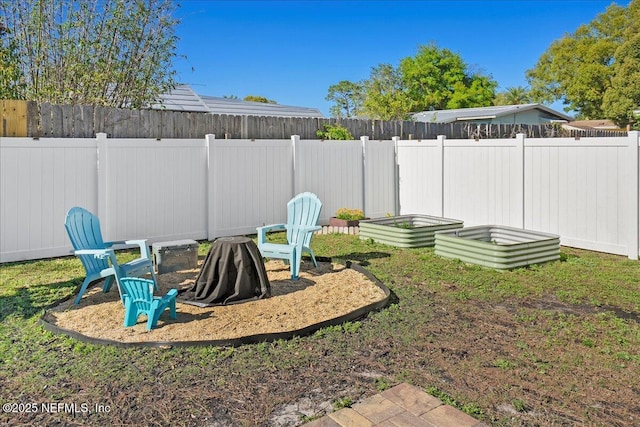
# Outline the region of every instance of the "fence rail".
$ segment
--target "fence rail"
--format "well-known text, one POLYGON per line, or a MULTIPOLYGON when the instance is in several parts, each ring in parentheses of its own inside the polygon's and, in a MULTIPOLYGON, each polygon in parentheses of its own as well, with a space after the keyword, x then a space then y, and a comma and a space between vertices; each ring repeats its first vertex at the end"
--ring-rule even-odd
POLYGON ((626 132, 595 130, 580 131, 563 129, 558 124, 530 125, 452 123, 448 124, 407 121, 388 121, 361 119, 311 118, 247 116, 237 116, 190 112, 154 110, 129 110, 98 106, 60 105, 22 101, 1 101, 11 103, 9 108, 3 109, 3 127, 0 131, 0 136, 27 136, 37 138, 93 138, 99 133, 105 133, 112 138, 204 139, 207 134, 215 134, 218 139, 287 139, 292 135, 298 135, 303 139, 318 139, 316 132, 323 129, 325 124, 339 124, 347 128, 355 138, 366 136, 373 140, 388 140, 396 136, 402 139, 419 140, 434 139, 440 134, 452 139, 474 139, 513 138, 521 132, 530 138, 551 137, 603 137, 626 136, 626 132))
POLYGON ((521 134, 514 139, 453 140, 440 136, 436 140, 418 141, 373 141, 365 137, 358 141, 312 141, 295 136, 287 140, 219 140, 210 135, 205 139, 111 139, 100 133, 97 138, 53 138, 35 141, 30 138, 1 138, 0 147, 0 263, 65 255, 71 250, 62 222, 69 207, 79 205, 99 214, 107 240, 147 238, 153 241, 190 238, 211 240, 220 236, 255 233, 256 226, 285 222, 287 201, 298 192, 313 191, 324 202, 320 222, 324 225, 339 207, 360 208, 371 218, 394 214, 425 214, 460 219, 468 226, 482 224, 508 225, 561 235, 561 244, 638 258, 640 238, 640 132, 630 132, 627 138, 531 138, 521 134))

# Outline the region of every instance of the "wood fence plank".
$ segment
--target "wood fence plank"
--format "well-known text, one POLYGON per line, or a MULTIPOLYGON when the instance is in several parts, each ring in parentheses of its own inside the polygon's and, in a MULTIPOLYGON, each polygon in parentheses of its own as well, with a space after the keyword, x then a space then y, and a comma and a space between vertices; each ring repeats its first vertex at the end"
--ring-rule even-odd
POLYGON ((152 110, 150 113, 150 121, 149 126, 151 134, 150 135, 151 138, 161 138, 162 130, 162 120, 164 115, 164 111, 152 110))
POLYGON ((5 115, 5 111, 6 100, 0 100, 0 136, 4 136, 4 137, 8 136, 5 132, 6 124, 7 120, 8 120, 5 115))
POLYGON ((37 138, 41 137, 40 124, 40 115, 38 103, 34 101, 27 101, 27 136, 37 138))
POLYGON ((93 113, 94 111, 94 107, 89 105, 82 106, 75 106, 73 115, 74 129, 75 136, 81 138, 90 138, 95 137, 94 130, 94 117, 93 113))
POLYGON ((534 125, 479 124, 471 123, 430 123, 407 121, 385 121, 368 119, 236 116, 204 113, 158 110, 129 110, 98 106, 54 106, 48 103, 21 104, 26 107, 18 113, 12 110, 11 117, 25 117, 17 121, 12 118, 9 125, 6 109, 17 108, 15 103, 9 108, 7 101, 2 101, 3 120, 0 124, 0 135, 17 135, 43 137, 93 137, 98 133, 103 132, 114 138, 202 138, 207 134, 214 134, 219 139, 237 139, 241 138, 256 139, 287 139, 294 135, 300 135, 301 139, 317 139, 317 130, 323 130, 325 124, 338 124, 345 127, 356 139, 366 135, 372 140, 388 140, 395 136, 405 139, 434 139, 441 134, 450 139, 489 138, 514 138, 517 133, 523 133, 530 137, 554 137, 563 136, 590 137, 627 136, 625 131, 616 132, 596 130, 582 131, 571 131, 563 129, 556 124, 534 125))
POLYGON ((41 103, 40 106, 40 131, 42 137, 53 137, 52 112, 51 104, 47 103, 41 103))
POLYGON ((94 109, 94 134, 101 133, 105 132, 104 127, 105 120, 104 119, 104 107, 100 106, 96 106, 94 109))
POLYGON ((175 126, 176 132, 174 132, 176 138, 188 138, 189 136, 190 116, 191 112, 180 112, 179 116, 178 114, 179 119, 175 126))
POLYGON ((64 127, 63 123, 64 117, 62 106, 56 105, 51 105, 51 114, 52 136, 59 137, 65 137, 64 131, 64 127))
POLYGON ((0 103, 0 118, 2 123, 0 125, 0 136, 15 137, 23 137, 27 136, 27 105, 26 101, 18 100, 2 100, 0 103))
POLYGON ((62 133, 62 137, 74 137, 73 108, 73 106, 69 105, 60 106, 61 115, 62 133))

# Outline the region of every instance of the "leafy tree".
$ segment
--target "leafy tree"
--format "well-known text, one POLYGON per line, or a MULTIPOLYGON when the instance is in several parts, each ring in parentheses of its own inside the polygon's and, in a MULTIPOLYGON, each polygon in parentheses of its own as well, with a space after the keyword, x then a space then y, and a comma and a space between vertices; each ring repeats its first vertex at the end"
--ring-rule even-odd
POLYGON ((497 83, 489 77, 479 75, 474 77, 468 86, 462 81, 458 82, 453 85, 453 91, 450 98, 447 103, 447 109, 469 108, 487 106, 492 105, 495 94, 495 90, 497 83))
POLYGON ((494 105, 498 106, 503 105, 517 105, 531 103, 531 97, 529 91, 525 88, 521 86, 515 87, 507 87, 505 91, 497 93, 494 101, 494 105))
POLYGON ((489 77, 470 72, 467 66, 460 56, 447 49, 440 49, 434 44, 419 46, 418 52, 415 56, 402 59, 399 66, 403 82, 407 90, 407 94, 411 100, 411 111, 422 111, 432 109, 440 110, 445 109, 477 107, 491 105, 495 94, 496 82, 489 77))
MULTIPOLYGON (((611 90, 619 95, 629 96, 624 86, 630 85, 637 86, 637 82, 625 80, 634 75, 633 69, 638 69, 638 61, 624 61, 620 50, 623 45, 633 46, 632 40, 638 33, 638 21, 640 21, 640 0, 632 0, 626 8, 613 4, 590 23, 579 27, 575 32, 555 41, 539 59, 534 68, 527 71, 527 79, 530 84, 533 98, 539 102, 552 102, 560 99, 567 106, 566 111, 572 110, 577 113, 577 117, 585 119, 614 118, 619 124, 622 116, 619 111, 609 111, 615 104, 617 109, 622 107, 623 103, 613 101, 614 94, 606 96, 610 101, 604 102, 606 94, 611 90)), ((630 105, 634 102, 626 102, 630 105)))
POLYGON ((625 126, 629 123, 634 120, 633 111, 640 109, 640 32, 619 47, 616 52, 615 57, 616 66, 614 67, 613 74, 611 78, 611 86, 604 94, 603 99, 602 108, 606 116, 621 126, 625 126))
POLYGON ((624 40, 614 54, 614 64, 610 87, 605 93, 602 106, 606 117, 612 120, 622 127, 633 122, 635 130, 640 128, 640 117, 634 117, 634 111, 640 110, 640 1, 635 1, 629 4, 629 16, 633 17, 624 33, 624 40))
POLYGON ((345 117, 347 118, 357 116, 362 110, 364 94, 364 83, 355 83, 347 80, 343 80, 338 83, 330 86, 328 90, 328 95, 324 98, 335 103, 330 109, 330 114, 334 117, 345 117))
POLYGON ((175 6, 171 0, 0 0, 0 11, 10 32, 11 42, 15 44, 21 72, 25 80, 21 95, 30 100, 77 104, 100 104, 118 107, 141 107, 155 101, 159 95, 174 87, 172 61, 175 56, 176 37, 173 30, 178 21, 171 16, 175 6))
POLYGON ((21 99, 24 88, 23 76, 19 67, 19 58, 17 54, 17 49, 15 41, 10 37, 8 29, 0 21, 0 99, 21 99))
POLYGON ((274 104, 276 104, 276 101, 268 99, 268 98, 262 96, 248 95, 246 96, 245 96, 243 100, 245 101, 256 102, 274 104))
POLYGON ((492 105, 497 84, 491 77, 471 72, 460 56, 446 49, 441 49, 431 44, 419 48, 418 53, 413 57, 407 57, 401 60, 397 69, 388 63, 373 67, 369 79, 363 83, 364 97, 362 112, 372 118, 385 120, 406 119, 410 112, 438 109, 466 108, 492 105))
POLYGON ((404 84, 400 70, 389 64, 382 64, 372 68, 370 77, 365 86, 365 96, 363 104, 363 112, 368 116, 372 118, 384 120, 400 120, 405 119, 410 112, 412 103, 404 84))

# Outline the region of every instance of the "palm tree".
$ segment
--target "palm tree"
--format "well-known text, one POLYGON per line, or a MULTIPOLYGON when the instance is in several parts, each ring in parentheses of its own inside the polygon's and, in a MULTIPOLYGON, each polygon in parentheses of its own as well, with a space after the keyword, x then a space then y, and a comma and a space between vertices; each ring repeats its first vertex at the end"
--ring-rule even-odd
POLYGON ((526 87, 518 86, 516 87, 508 87, 504 92, 500 92, 496 94, 494 101, 494 105, 516 105, 530 103, 531 99, 529 91, 526 87))

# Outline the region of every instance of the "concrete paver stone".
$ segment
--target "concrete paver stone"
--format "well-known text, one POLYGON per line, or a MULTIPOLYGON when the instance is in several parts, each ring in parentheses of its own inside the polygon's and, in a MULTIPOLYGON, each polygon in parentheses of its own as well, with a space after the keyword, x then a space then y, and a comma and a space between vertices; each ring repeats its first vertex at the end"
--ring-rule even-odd
POLYGON ((430 395, 417 387, 403 383, 354 405, 350 408, 344 408, 304 425, 310 427, 487 427, 485 424, 449 405, 445 405, 438 399, 430 395))
POLYGON ((373 427, 374 423, 356 411, 350 408, 344 408, 336 412, 331 413, 327 416, 336 421, 341 427, 373 427))
POLYGON ((405 409, 386 398, 378 394, 360 403, 353 405, 352 408, 359 413, 376 424, 380 423, 393 416, 401 413, 405 411, 405 409))
POLYGON ((406 383, 403 383, 381 393, 382 396, 404 408, 412 414, 417 415, 421 415, 443 404, 440 400, 426 393, 419 388, 406 383))
POLYGON ((422 418, 430 423, 435 427, 474 427, 478 425, 479 421, 451 406, 447 405, 442 405, 422 415, 421 418, 422 418))
POLYGON ((304 424, 305 427, 341 427, 341 425, 339 424, 334 420, 328 416, 323 417, 315 420, 308 423, 304 424))

